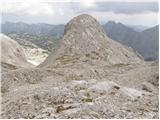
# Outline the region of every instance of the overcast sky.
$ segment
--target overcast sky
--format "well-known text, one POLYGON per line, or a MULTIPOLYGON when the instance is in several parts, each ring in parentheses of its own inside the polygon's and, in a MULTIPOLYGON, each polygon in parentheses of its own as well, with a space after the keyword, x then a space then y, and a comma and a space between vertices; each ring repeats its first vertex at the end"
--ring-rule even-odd
POLYGON ((110 20, 114 20, 114 21, 132 25, 136 25, 153 26, 158 24, 158 0, 60 0, 48 0, 2 0, 2 10, 1 8, 2 20, 3 22, 7 21, 16 22, 21 22, 19 21, 30 23, 39 23, 60 24, 64 24, 68 22, 71 18, 80 14, 85 13, 89 14, 98 19, 101 24, 105 23, 110 20))

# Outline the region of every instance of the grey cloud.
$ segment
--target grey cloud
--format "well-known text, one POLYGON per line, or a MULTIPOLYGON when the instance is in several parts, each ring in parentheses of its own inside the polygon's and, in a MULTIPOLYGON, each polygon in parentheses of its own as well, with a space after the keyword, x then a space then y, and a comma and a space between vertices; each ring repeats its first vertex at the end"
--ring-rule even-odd
POLYGON ((113 12, 119 14, 134 14, 141 13, 147 11, 154 12, 158 12, 159 8, 158 7, 158 2, 140 2, 142 3, 138 2, 97 2, 95 6, 90 7, 86 8, 82 5, 79 3, 72 3, 73 9, 78 13, 86 11, 94 11, 113 12))

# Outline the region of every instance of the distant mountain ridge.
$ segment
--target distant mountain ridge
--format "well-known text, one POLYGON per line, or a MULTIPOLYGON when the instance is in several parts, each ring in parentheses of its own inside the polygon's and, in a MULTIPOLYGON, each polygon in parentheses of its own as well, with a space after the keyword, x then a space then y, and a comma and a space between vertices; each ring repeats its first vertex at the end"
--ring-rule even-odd
POLYGON ((141 32, 145 30, 150 28, 151 27, 140 25, 125 25, 133 29, 138 32, 141 32))
POLYGON ((129 38, 133 37, 138 34, 138 32, 133 30, 132 28, 128 27, 121 23, 117 23, 113 21, 111 21, 107 22, 107 23, 103 25, 103 28, 107 35, 114 40, 115 40, 123 44, 128 45, 125 43, 129 42, 128 39, 129 38))
MULTIPOLYGON (((159 32, 159 27, 158 25, 154 27, 150 28, 140 32, 136 31, 133 26, 131 27, 128 26, 121 23, 117 23, 113 21, 110 21, 103 25, 102 26, 107 35, 112 39, 130 47, 137 51, 143 56, 145 60, 155 60, 159 58, 159 52, 158 54, 159 46, 159 35, 158 30, 159 32)), ((50 36, 55 38, 59 38, 63 35, 64 29, 64 25, 53 25, 41 23, 37 24, 28 24, 21 22, 15 23, 7 22, 3 24, 2 25, 2 33, 6 34, 10 36, 9 34, 18 34, 17 38, 22 38, 25 37, 26 35, 24 33, 39 35, 43 36, 50 36), (19 35, 19 33, 23 34, 23 36, 21 35, 19 35)), ((43 48, 45 48, 43 45, 44 42, 40 42, 40 44, 42 43, 43 48)), ((14 39, 16 40, 15 36, 14 39)), ((45 40, 46 37, 44 37, 45 40)))
POLYGON ((13 23, 9 22, 5 22, 7 23, 2 24, 2 33, 8 34, 9 33, 27 33, 39 35, 48 35, 56 37, 60 37, 63 33, 64 29, 64 25, 54 25, 42 23, 34 24, 29 24, 21 22, 13 23))
POLYGON ((159 25, 156 26, 148 29, 141 32, 138 32, 129 27, 128 27, 121 23, 116 23, 112 21, 110 21, 104 25, 103 26, 104 29, 107 35, 114 40, 115 40, 121 43, 131 47, 137 51, 143 56, 145 60, 155 60, 159 58, 158 55, 159 55, 158 50, 159 52, 159 25))

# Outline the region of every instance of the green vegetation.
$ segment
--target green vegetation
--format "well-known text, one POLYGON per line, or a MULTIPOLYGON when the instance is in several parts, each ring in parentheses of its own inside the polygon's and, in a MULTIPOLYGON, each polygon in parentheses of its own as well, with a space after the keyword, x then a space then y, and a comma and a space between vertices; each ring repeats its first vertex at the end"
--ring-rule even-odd
POLYGON ((69 56, 65 55, 65 56, 60 57, 56 59, 56 60, 60 62, 61 65, 65 65, 70 63, 74 63, 78 62, 79 58, 78 58, 75 56, 69 56))
POLYGON ((24 41, 28 41, 34 44, 43 49, 50 51, 52 51, 58 48, 59 46, 59 39, 56 38, 52 36, 42 35, 38 35, 27 33, 9 33, 8 36, 17 41, 17 42, 22 45, 26 44, 22 42, 24 41))
POLYGON ((70 75, 67 75, 65 79, 66 81, 75 80, 81 80, 83 77, 83 75, 72 74, 68 74, 70 75))
POLYGON ((17 69, 17 67, 11 64, 3 63, 2 61, 1 66, 3 68, 4 68, 12 70, 17 69))
POLYGON ((122 67, 130 65, 128 64, 124 64, 120 63, 118 64, 114 64, 113 67, 122 67))
POLYGON ((91 53, 88 53, 84 55, 88 58, 94 59, 97 60, 95 59, 100 59, 101 57, 99 53, 95 51, 91 51, 91 53))
POLYGON ((93 99, 91 98, 86 98, 81 100, 84 102, 93 102, 93 99))

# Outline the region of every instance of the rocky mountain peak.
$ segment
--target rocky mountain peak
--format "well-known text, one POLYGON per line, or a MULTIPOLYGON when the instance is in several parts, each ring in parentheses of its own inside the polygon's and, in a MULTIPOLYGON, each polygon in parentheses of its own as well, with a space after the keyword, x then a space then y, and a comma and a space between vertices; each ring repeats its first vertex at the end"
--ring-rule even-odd
POLYGON ((96 49, 100 49, 102 47, 101 40, 102 38, 106 37, 104 32, 102 28, 96 19, 95 19, 91 16, 86 14, 82 14, 82 15, 75 17, 65 26, 65 30, 63 39, 62 41, 62 45, 67 46, 67 48, 70 48, 70 51, 68 52, 75 54, 82 54, 87 52, 87 53, 95 50, 96 49))
POLYGON ((104 33, 103 29, 97 20, 95 19, 91 16, 86 14, 82 14, 82 15, 75 17, 69 22, 67 24, 65 27, 65 30, 63 38, 62 38, 60 47, 56 52, 52 53, 51 54, 42 65, 48 64, 49 65, 54 63, 58 61, 59 62, 64 60, 61 59, 67 59, 67 63, 65 61, 65 65, 74 61, 71 60, 76 59, 74 63, 84 62, 82 63, 87 63, 82 61, 87 61, 88 63, 92 63, 101 61, 105 62, 107 64, 119 64, 121 63, 126 64, 134 62, 138 62, 141 60, 140 59, 136 53, 131 49, 116 42, 112 40, 104 33))
POLYGON ((73 31, 77 31, 75 32, 79 31, 79 32, 83 31, 87 29, 91 29, 89 30, 96 28, 97 28, 97 32, 99 29, 99 31, 103 31, 100 25, 96 19, 91 16, 87 14, 84 14, 80 15, 76 17, 75 17, 70 21, 69 21, 65 27, 64 34, 64 35, 69 32, 70 32, 70 29, 73 33, 73 31))

